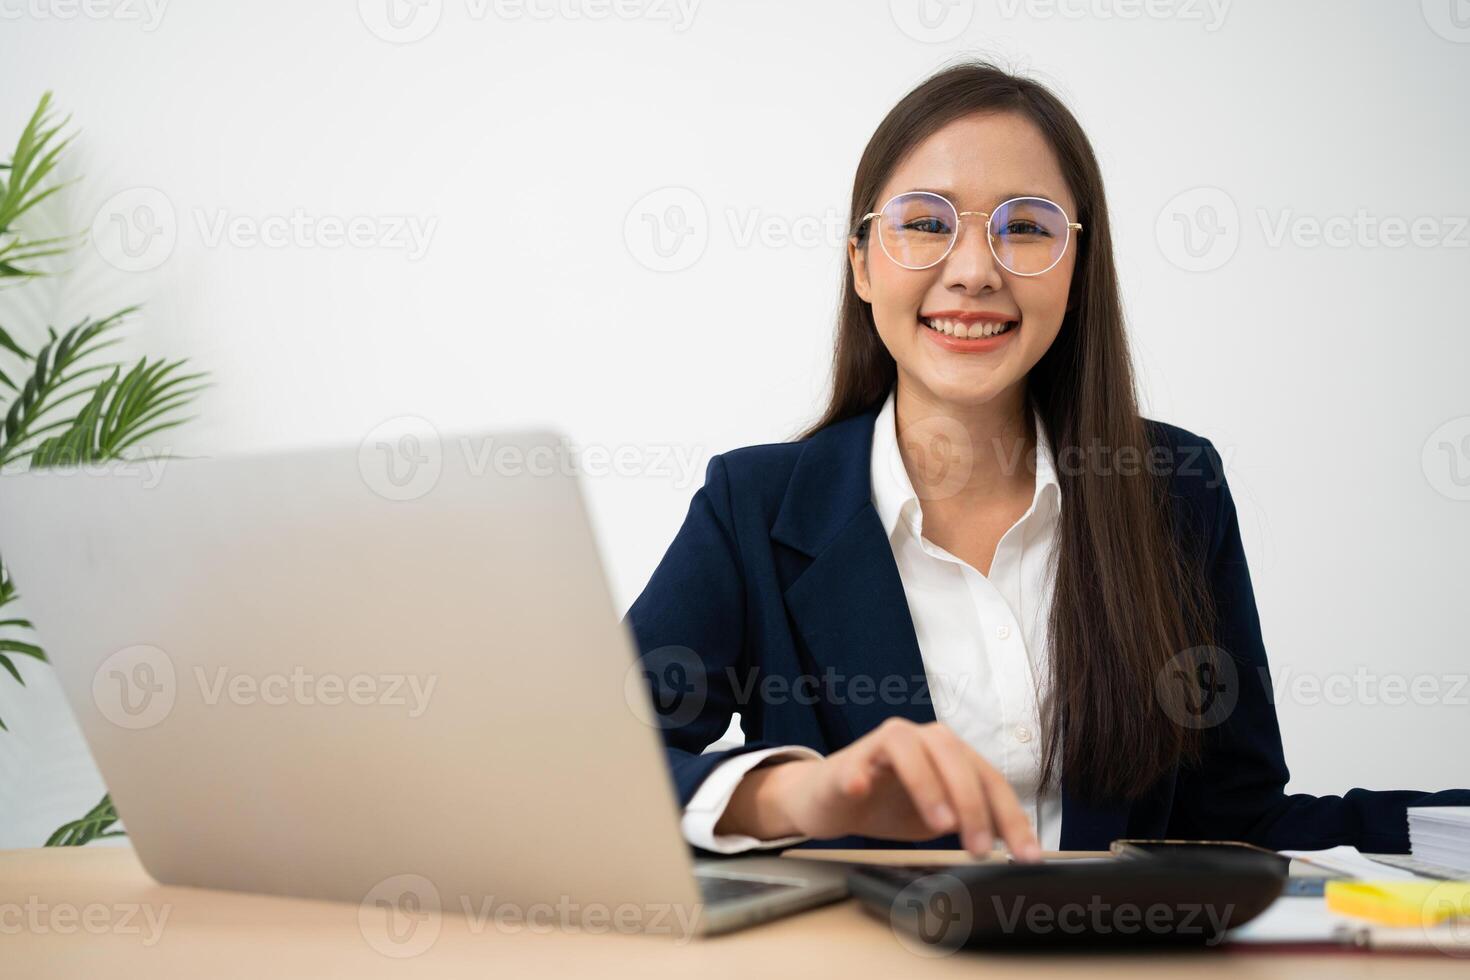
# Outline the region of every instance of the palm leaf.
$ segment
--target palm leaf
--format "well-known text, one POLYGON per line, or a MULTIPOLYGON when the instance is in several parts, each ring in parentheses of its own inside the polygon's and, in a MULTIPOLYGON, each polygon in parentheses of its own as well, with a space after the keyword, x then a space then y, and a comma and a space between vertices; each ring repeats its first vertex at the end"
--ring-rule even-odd
MULTIPOLYGON (((88 317, 59 336, 52 330, 48 341, 35 356, 31 364, 31 374, 10 406, 0 427, 0 467, 29 455, 34 446, 34 440, 43 430, 41 420, 51 409, 90 392, 85 388, 66 390, 77 380, 107 367, 80 367, 78 362, 114 343, 106 333, 137 308, 129 307, 97 322, 88 317)), ((69 423, 64 422, 44 428, 55 428, 69 423)))
POLYGON ((100 802, 89 811, 83 818, 65 824, 52 834, 46 842, 45 846, 82 846, 94 839, 124 835, 122 831, 107 829, 119 819, 109 795, 104 795, 100 802))
MULTIPOLYGON (((18 681, 23 685, 24 681, 14 663, 8 654, 14 653, 33 657, 44 662, 48 659, 40 647, 30 643, 4 637, 0 637, 0 665, 18 681)), ((15 601, 17 597, 13 581, 4 565, 0 561, 0 609, 15 601)), ((32 624, 27 620, 18 618, 0 619, 0 628, 8 628, 30 629, 32 624)), ((3 721, 0 719, 0 731, 8 731, 3 721)))
POLYGON ((51 109, 51 92, 45 92, 22 132, 15 149, 0 178, 0 279, 28 279, 41 273, 29 264, 37 259, 62 254, 75 244, 79 235, 27 240, 14 227, 17 220, 71 182, 61 182, 43 186, 55 170, 61 155, 74 136, 59 137, 71 117, 56 121, 51 109))
POLYGON ((71 466, 120 458, 125 451, 146 437, 179 425, 186 421, 175 414, 205 386, 192 383, 203 377, 203 373, 177 374, 184 361, 150 361, 143 357, 121 378, 120 368, 114 367, 110 375, 93 389, 92 396, 67 429, 39 443, 31 455, 32 467, 71 466))

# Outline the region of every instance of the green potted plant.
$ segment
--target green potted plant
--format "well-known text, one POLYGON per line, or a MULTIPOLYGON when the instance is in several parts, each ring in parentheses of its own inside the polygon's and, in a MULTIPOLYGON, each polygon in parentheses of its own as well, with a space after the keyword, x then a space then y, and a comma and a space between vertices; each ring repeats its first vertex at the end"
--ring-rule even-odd
MULTIPOLYGON (((136 458, 144 439, 188 421, 180 413, 202 387, 202 374, 184 372, 185 361, 142 358, 129 365, 101 356, 138 307, 128 307, 98 319, 87 317, 60 333, 48 326, 45 337, 28 345, 0 326, 0 468, 81 465, 136 458)), ((21 219, 69 183, 54 180, 56 168, 72 137, 63 133, 70 118, 55 120, 49 91, 42 96, 9 159, 0 163, 0 290, 19 288, 51 271, 53 264, 82 242, 80 235, 30 238, 21 219)), ((46 654, 34 641, 31 623, 14 613, 18 589, 6 570, 0 541, 0 673, 24 685, 16 656, 46 662, 46 654)), ((84 816, 61 827, 46 842, 47 846, 84 844, 94 839, 123 833, 113 827, 118 818, 108 795, 84 816)))

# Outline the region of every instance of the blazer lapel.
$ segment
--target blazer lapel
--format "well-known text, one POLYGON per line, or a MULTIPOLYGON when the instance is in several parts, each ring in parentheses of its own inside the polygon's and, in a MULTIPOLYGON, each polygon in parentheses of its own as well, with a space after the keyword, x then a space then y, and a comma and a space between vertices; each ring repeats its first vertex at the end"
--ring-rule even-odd
POLYGON ((823 699, 831 710, 825 713, 836 750, 865 734, 894 714, 922 724, 936 720, 913 623, 896 563, 871 498, 870 463, 873 427, 882 403, 865 412, 825 428, 808 441, 794 468, 770 536, 810 560, 790 577, 784 592, 788 613, 811 656, 823 699))

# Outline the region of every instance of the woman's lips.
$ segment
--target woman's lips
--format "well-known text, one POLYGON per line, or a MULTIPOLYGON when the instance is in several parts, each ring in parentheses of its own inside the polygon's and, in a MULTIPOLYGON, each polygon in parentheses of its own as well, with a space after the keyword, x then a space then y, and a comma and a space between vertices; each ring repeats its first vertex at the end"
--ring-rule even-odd
POLYGON ((924 318, 919 318, 919 325, 922 332, 941 348, 951 352, 962 353, 982 353, 995 350, 1008 343, 1011 338, 1019 332, 1021 325, 1019 321, 1001 334, 980 338, 960 338, 946 334, 928 324, 924 318))

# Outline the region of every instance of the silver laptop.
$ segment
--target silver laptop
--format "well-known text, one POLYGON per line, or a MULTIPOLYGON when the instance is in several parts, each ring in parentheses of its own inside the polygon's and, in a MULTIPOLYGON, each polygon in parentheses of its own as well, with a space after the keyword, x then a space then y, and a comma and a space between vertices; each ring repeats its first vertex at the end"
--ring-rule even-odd
POLYGON ((558 432, 538 429, 463 438, 386 430, 358 446, 0 474, 0 548, 143 865, 158 882, 358 902, 364 911, 426 909, 473 915, 538 913, 555 923, 618 922, 627 932, 715 933, 844 897, 842 865, 772 856, 694 862, 679 829, 679 811, 635 642, 611 602, 576 473, 558 432))

